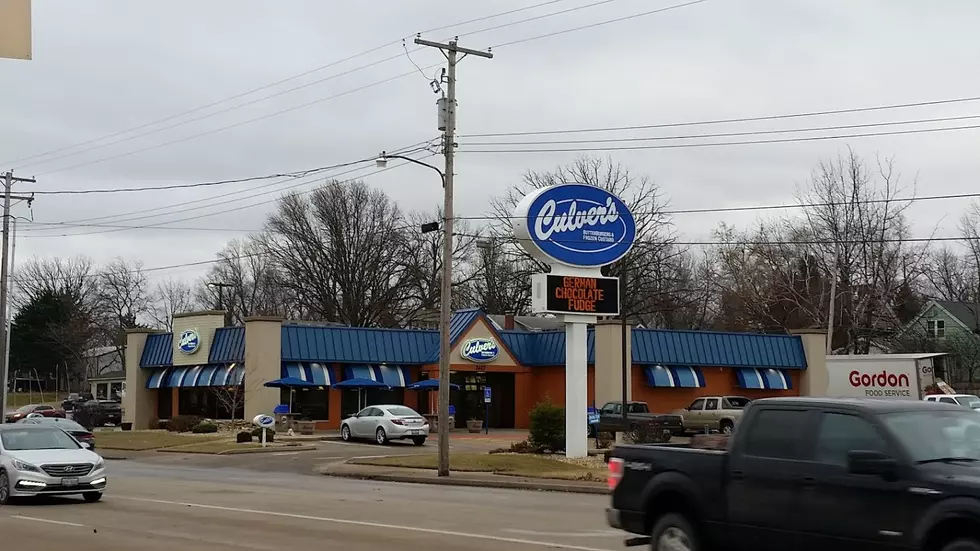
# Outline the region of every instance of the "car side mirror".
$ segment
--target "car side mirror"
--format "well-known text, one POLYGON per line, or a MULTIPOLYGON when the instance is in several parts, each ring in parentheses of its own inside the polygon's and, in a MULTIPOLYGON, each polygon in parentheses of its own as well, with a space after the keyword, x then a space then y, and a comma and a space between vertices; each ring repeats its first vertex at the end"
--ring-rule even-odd
POLYGON ((84 449, 89 450, 91 449, 91 445, 89 443, 85 442, 80 442, 81 447, 84 449))
POLYGON ((855 450, 848 453, 848 471, 853 474, 870 475, 894 476, 897 466, 897 459, 877 451, 859 450, 855 450))

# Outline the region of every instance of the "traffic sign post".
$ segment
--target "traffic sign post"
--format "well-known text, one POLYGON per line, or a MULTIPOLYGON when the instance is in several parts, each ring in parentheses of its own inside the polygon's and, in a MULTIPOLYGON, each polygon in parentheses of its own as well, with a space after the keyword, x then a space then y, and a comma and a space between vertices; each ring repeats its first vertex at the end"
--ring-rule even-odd
POLYGON ((484 389, 485 415, 484 425, 485 429, 485 434, 489 434, 489 410, 492 399, 492 392, 491 387, 487 386, 484 389))

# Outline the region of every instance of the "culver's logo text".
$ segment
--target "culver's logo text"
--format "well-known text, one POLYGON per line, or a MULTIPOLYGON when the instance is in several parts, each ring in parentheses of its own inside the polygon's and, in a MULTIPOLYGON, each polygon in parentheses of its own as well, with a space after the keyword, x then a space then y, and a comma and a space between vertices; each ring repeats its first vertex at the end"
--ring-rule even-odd
POLYGON ((474 338, 464 342, 460 350, 460 355, 464 358, 470 361, 479 363, 493 361, 499 354, 499 348, 497 344, 493 339, 483 338, 474 338))
POLYGON ((632 248, 636 232, 635 220, 623 201, 615 195, 598 187, 581 184, 564 184, 539 189, 525 197, 518 205, 514 230, 517 237, 529 252, 542 260, 580 267, 598 267, 613 263, 624 255, 632 248))
POLYGON ((179 337, 178 343, 178 347, 183 353, 190 354, 196 352, 200 344, 200 338, 198 332, 192 329, 189 329, 182 332, 179 337))

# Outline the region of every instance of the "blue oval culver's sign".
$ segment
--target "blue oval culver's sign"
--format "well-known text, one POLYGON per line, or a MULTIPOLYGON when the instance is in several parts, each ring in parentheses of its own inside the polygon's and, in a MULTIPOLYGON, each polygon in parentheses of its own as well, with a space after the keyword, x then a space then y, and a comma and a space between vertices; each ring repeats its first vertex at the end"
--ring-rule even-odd
POLYGON ((474 338, 464 342, 460 350, 460 354, 463 358, 472 362, 481 363, 490 362, 497 358, 499 354, 499 348, 495 340, 488 338, 474 338))
POLYGON ((562 184, 539 189, 526 196, 517 206, 514 232, 524 247, 534 256, 549 263, 555 262, 575 267, 598 267, 610 264, 621 258, 632 248, 636 235, 636 227, 634 217, 625 204, 619 197, 598 187, 582 184, 562 184))

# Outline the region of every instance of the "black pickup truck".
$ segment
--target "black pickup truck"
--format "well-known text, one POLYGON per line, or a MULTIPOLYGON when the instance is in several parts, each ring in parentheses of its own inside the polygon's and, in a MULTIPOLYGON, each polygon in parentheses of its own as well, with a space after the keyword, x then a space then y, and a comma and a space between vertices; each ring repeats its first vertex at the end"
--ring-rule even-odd
POLYGON ((627 425, 624 430, 622 401, 613 401, 605 404, 599 411, 598 423, 589 424, 589 436, 593 437, 599 432, 606 432, 633 431, 640 425, 648 425, 647 431, 663 431, 667 436, 665 441, 669 440, 669 436, 683 433, 683 417, 676 414, 665 414, 651 413, 648 405, 644 402, 633 401, 627 403, 627 425))
POLYGON ((852 551, 918 550, 927 551, 980 551, 980 413, 958 406, 918 401, 812 398, 772 398, 751 402, 724 450, 695 449, 674 444, 617 446, 608 457, 612 503, 606 514, 610 525, 636 535, 626 540, 627 546, 651 544, 653 550, 852 551))

